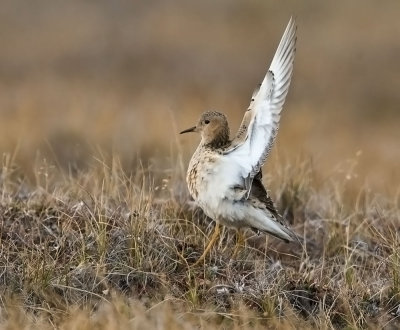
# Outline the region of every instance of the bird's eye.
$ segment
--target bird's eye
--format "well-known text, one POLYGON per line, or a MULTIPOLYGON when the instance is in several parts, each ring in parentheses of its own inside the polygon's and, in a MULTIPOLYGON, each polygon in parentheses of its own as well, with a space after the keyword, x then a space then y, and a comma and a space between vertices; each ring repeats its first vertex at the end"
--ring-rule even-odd
POLYGON ((205 120, 204 122, 205 124, 209 124, 211 122, 209 120, 205 120))

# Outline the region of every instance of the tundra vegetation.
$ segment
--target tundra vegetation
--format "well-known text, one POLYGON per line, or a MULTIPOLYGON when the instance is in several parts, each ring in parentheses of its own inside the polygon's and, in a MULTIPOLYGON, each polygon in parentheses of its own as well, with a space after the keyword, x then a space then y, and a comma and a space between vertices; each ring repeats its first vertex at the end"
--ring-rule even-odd
POLYGON ((328 2, 311 1, 313 11, 294 0, 277 9, 275 2, 201 1, 190 6, 184 1, 166 5, 162 0, 139 4, 135 2, 58 2, 43 0, 40 5, 3 0, 0 19, 0 70, 0 329, 181 329, 400 328, 400 152, 398 59, 399 2, 393 1, 375 8, 373 0, 328 2), (246 230, 246 242, 238 241, 234 230, 225 228, 204 263, 193 266, 207 244, 215 225, 189 199, 185 178, 188 161, 198 141, 197 136, 178 136, 179 131, 191 125, 204 110, 215 109, 227 114, 232 128, 238 127, 253 89, 264 74, 288 19, 293 13, 297 15, 299 37, 292 85, 282 115, 279 136, 264 169, 264 181, 278 209, 297 233, 308 239, 303 248, 246 230))

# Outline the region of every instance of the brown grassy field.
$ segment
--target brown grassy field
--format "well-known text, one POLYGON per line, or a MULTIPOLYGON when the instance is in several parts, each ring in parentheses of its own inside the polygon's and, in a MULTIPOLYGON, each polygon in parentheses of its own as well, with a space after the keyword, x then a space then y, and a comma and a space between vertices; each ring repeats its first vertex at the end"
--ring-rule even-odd
POLYGON ((400 147, 400 100, 398 0, 377 5, 374 1, 288 1, 281 5, 272 1, 137 2, 113 1, 30 2, 5 0, 0 13, 0 150, 2 157, 0 172, 0 329, 207 329, 376 328, 395 329, 400 327, 400 147), (227 228, 203 265, 193 266, 207 243, 215 224, 190 202, 185 182, 185 169, 198 141, 198 136, 178 136, 178 131, 193 125, 202 111, 213 108, 228 114, 233 132, 238 126, 253 89, 262 78, 290 15, 297 16, 298 40, 294 77, 282 117, 278 139, 264 170, 264 180, 279 210, 298 233, 310 241, 303 249, 248 231, 246 241, 234 257, 236 232, 227 228))

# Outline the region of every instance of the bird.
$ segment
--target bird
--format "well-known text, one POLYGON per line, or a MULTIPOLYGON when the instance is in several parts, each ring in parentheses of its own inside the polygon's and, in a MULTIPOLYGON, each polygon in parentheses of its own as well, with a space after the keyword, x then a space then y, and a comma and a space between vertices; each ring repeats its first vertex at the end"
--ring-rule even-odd
POLYGON ((214 232, 205 250, 195 264, 203 260, 219 236, 220 230, 220 224, 238 229, 245 228, 250 228, 259 232, 264 232, 287 242, 299 241, 299 237, 287 224, 285 220, 277 211, 274 204, 262 182, 262 167, 266 160, 276 137, 279 125, 280 116, 290 85, 293 72, 294 60, 296 50, 297 28, 295 20, 291 17, 278 46, 270 66, 262 82, 255 90, 251 98, 250 104, 245 113, 237 134, 231 139, 227 117, 222 113, 215 111, 208 111, 203 113, 195 126, 179 133, 200 132, 201 140, 189 163, 186 179, 190 195, 207 216, 216 221, 214 232))

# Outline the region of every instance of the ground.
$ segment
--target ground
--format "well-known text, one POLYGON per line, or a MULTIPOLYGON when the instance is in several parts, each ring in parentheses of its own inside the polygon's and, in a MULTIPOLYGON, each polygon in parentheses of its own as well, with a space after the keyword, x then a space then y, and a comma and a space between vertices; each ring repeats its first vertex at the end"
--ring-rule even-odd
POLYGON ((399 57, 400 2, 395 0, 378 3, 373 0, 297 1, 243 0, 107 1, 2 0, 0 14, 0 209, 0 329, 203 329, 377 328, 396 329, 400 327, 400 209, 399 57), (297 233, 307 239, 304 246, 291 245, 247 230, 245 243, 237 239, 235 230, 225 228, 220 240, 203 263, 193 266, 210 239, 215 224, 190 201, 185 181, 186 168, 199 140, 197 135, 178 135, 182 130, 194 125, 203 111, 214 110, 226 113, 233 136, 248 106, 252 92, 264 76, 290 16, 296 17, 298 37, 294 73, 281 118, 278 136, 263 171, 263 180, 277 207, 297 233))
POLYGON ((139 166, 128 175, 115 158, 108 166, 105 161, 92 166, 89 170, 54 181, 58 169, 42 167, 35 186, 27 184, 12 166, 3 166, 1 186, 1 263, 0 283, 2 310, 1 323, 6 329, 39 328, 83 329, 170 328, 190 329, 205 325, 209 328, 344 328, 377 327, 396 328, 400 326, 400 252, 398 196, 392 199, 361 188, 357 194, 347 188, 352 179, 321 180, 309 160, 299 160, 297 164, 280 164, 265 181, 276 201, 277 206, 298 233, 306 237, 307 243, 301 247, 248 231, 246 241, 234 257, 236 231, 224 229, 221 239, 201 265, 193 266, 211 235, 214 225, 189 199, 179 164, 169 171, 157 171, 139 166))

